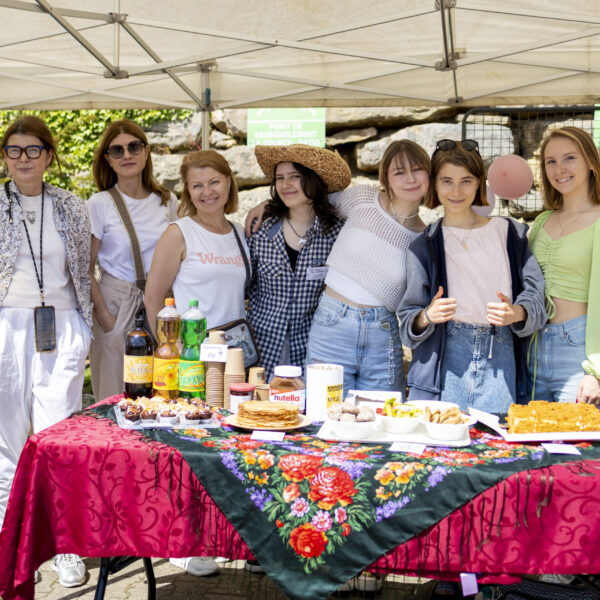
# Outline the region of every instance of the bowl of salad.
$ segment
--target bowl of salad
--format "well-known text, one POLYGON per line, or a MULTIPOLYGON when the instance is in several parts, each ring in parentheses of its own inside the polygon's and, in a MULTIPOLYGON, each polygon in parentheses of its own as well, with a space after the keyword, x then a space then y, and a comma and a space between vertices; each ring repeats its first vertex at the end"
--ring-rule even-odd
POLYGON ((383 408, 377 410, 382 418, 382 430, 392 433, 406 434, 414 432, 420 424, 423 413, 422 409, 409 403, 402 403, 395 398, 391 398, 385 401, 383 408))

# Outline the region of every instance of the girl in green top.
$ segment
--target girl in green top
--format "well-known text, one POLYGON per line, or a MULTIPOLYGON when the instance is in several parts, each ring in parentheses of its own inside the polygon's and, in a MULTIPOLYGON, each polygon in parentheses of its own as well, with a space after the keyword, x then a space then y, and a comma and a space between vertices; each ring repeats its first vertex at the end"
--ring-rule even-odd
POLYGON ((542 142, 540 151, 544 202, 547 210, 540 214, 533 225, 529 241, 531 248, 541 267, 546 281, 546 302, 549 321, 531 347, 529 366, 532 397, 560 401, 600 403, 600 158, 591 136, 579 128, 568 126, 552 130, 542 142))

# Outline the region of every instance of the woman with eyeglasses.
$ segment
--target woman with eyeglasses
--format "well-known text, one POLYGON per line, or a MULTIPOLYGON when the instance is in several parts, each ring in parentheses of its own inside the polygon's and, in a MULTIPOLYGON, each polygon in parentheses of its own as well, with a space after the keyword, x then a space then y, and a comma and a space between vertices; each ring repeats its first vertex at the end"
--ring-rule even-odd
POLYGON ((410 245, 406 263, 407 287, 400 304, 401 334, 403 343, 411 348, 413 355, 408 377, 408 386, 414 397, 456 402, 463 411, 473 407, 489 412, 506 412, 511 403, 525 398, 527 373, 526 355, 529 336, 542 327, 546 318, 544 307, 544 280, 538 264, 528 247, 527 227, 509 218, 488 218, 478 215, 471 207, 487 205, 485 168, 475 140, 440 140, 433 155, 427 206, 432 209, 442 204, 445 216, 426 228, 424 234, 410 245))
MULTIPOLYGON (((19 457, 31 430, 36 433, 81 409, 85 366, 90 340, 91 319, 89 266, 90 226, 85 204, 70 192, 44 183, 44 173, 54 160, 58 161, 54 139, 47 125, 39 117, 25 116, 9 125, 2 139, 3 158, 12 179, 0 187, 0 342, 0 506, 0 526, 4 519, 10 490, 19 457)), ((84 563, 74 553, 54 556, 53 568, 58 571, 60 583, 67 588, 83 584, 86 572, 84 563)))
POLYGON ((137 281, 131 240, 116 203, 121 199, 131 219, 140 250, 144 274, 148 272, 158 240, 169 224, 176 219, 177 200, 174 195, 154 179, 150 149, 146 136, 140 127, 132 121, 125 119, 113 122, 107 127, 95 152, 92 170, 98 191, 88 201, 91 224, 91 258, 90 262, 91 294, 93 305, 93 339, 90 350, 90 361, 93 392, 97 400, 123 392, 123 355, 125 334, 133 326, 135 315, 143 306, 143 282, 137 281), (101 277, 98 283, 94 276, 96 261, 100 267, 101 277))
POLYGON ((600 159, 593 139, 588 133, 577 127, 567 126, 552 130, 542 143, 540 151, 544 204, 547 209, 538 216, 533 224, 529 242, 546 278, 546 301, 549 323, 539 333, 531 348, 530 357, 530 388, 534 397, 562 402, 582 402, 600 404, 600 159))

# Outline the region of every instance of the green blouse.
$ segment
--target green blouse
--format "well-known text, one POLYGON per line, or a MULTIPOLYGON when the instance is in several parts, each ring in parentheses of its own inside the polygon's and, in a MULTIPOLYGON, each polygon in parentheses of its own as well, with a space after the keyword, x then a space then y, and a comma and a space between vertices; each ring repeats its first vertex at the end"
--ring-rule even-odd
POLYGON ((586 352, 587 358, 582 364, 585 372, 600 378, 600 218, 588 227, 555 240, 548 235, 543 227, 553 211, 549 210, 539 214, 532 227, 529 239, 530 246, 543 272, 546 284, 545 290, 548 318, 552 319, 556 310, 552 297, 578 302, 588 302, 586 334, 586 352))

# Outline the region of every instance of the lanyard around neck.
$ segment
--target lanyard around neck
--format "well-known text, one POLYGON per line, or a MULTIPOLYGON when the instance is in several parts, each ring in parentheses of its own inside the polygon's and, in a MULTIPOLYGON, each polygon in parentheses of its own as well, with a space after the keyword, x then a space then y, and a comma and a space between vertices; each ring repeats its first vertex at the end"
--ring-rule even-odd
MULTIPOLYGON (((43 226, 45 191, 44 183, 42 186, 42 199, 41 208, 40 231, 40 268, 38 272, 31 241, 27 226, 24 217, 22 217, 22 221, 25 231, 29 247, 40 292, 41 301, 41 305, 45 306, 43 274, 43 226)), ((12 202, 12 198, 10 194, 9 182, 5 182, 5 191, 10 204, 12 202)), ((21 201, 17 193, 15 195, 16 201, 22 209, 21 201)), ((12 217, 12 210, 11 212, 11 219, 12 217)))

